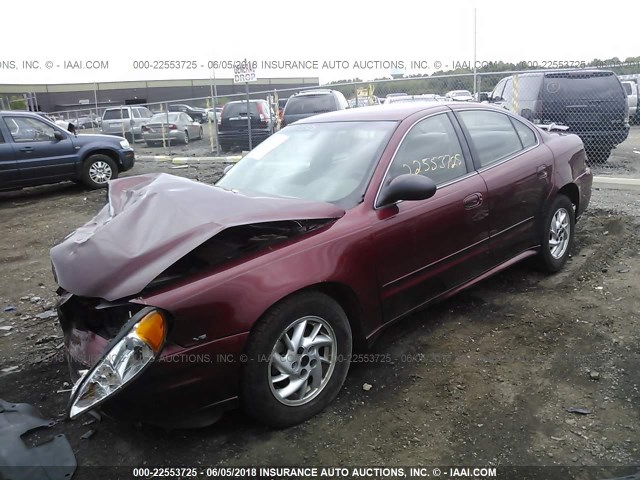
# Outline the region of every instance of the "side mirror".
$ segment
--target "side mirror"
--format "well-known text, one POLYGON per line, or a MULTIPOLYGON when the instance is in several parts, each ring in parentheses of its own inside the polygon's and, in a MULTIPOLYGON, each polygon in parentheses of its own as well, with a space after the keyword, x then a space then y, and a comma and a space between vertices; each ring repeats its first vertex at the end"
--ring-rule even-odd
POLYGON ((437 187, 433 180, 425 176, 413 174, 403 174, 395 178, 382 190, 382 194, 379 201, 379 206, 384 206, 392 204, 402 200, 412 201, 423 200, 430 198, 436 193, 437 187))
POLYGON ((66 136, 61 132, 56 130, 55 132, 54 130, 54 138, 59 141, 66 139, 66 136))
POLYGON ((67 131, 74 134, 76 133, 76 128, 74 124, 70 122, 71 123, 68 123, 67 131))

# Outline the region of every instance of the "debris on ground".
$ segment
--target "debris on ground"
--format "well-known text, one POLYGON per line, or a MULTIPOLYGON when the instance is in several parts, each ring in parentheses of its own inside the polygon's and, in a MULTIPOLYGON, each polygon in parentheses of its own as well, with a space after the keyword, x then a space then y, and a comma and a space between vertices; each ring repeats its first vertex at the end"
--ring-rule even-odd
POLYGON ((590 409, 584 408, 580 408, 572 407, 566 410, 569 413, 574 413, 583 415, 587 415, 592 413, 590 409))
POLYGON ((365 383, 364 383, 362 387, 362 388, 364 391, 368 391, 371 390, 372 386, 371 384, 365 383))

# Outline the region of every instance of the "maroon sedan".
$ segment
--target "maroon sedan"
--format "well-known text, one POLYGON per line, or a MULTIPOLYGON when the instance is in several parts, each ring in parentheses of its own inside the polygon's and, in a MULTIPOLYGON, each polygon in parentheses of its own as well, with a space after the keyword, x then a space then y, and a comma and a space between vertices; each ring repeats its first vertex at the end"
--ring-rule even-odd
POLYGON ((346 377, 354 346, 367 346, 384 327, 416 310, 448 297, 526 258, 536 257, 542 269, 554 273, 564 266, 572 246, 575 222, 589 204, 592 179, 581 140, 576 135, 545 132, 520 117, 490 106, 465 103, 428 103, 360 108, 314 116, 284 128, 252 151, 212 186, 160 173, 110 181, 109 203, 95 218, 50 251, 61 296, 59 314, 75 384, 67 411, 72 418, 99 406, 114 413, 141 416, 152 422, 204 423, 215 418, 210 415, 239 402, 248 413, 271 426, 284 427, 304 421, 325 408, 338 393, 346 377))

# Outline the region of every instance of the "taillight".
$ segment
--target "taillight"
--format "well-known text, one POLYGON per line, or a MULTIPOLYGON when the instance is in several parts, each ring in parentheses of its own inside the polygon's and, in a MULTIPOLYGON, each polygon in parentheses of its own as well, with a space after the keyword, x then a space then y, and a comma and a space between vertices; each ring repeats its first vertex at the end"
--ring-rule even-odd
POLYGON ((173 124, 169 124, 168 126, 169 130, 177 130, 177 125, 173 124))
POLYGON ((260 126, 268 126, 268 118, 264 111, 264 109, 263 104, 259 103, 258 102, 257 107, 257 108, 259 115, 260 122, 260 126))
POLYGON ((149 131, 149 127, 145 126, 142 126, 142 130, 143 132, 147 132, 149 131))

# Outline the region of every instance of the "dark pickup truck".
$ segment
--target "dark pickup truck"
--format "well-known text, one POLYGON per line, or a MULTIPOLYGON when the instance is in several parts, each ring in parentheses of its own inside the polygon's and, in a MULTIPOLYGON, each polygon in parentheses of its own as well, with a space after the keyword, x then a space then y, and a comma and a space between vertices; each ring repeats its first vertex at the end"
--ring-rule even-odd
POLYGON ((109 180, 117 178, 119 173, 131 169, 135 161, 135 155, 127 140, 120 137, 101 135, 79 135, 75 133, 75 126, 70 123, 68 132, 39 115, 30 112, 0 111, 0 190, 9 190, 70 180, 83 183, 90 188, 101 188, 106 186, 109 180))

